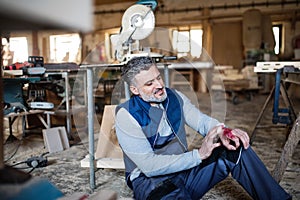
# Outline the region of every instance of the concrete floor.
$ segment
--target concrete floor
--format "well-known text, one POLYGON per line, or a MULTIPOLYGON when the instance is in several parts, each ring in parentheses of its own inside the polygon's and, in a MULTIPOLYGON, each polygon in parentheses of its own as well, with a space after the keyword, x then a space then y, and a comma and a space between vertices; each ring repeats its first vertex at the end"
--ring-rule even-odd
MULTIPOLYGON (((85 168, 81 167, 80 162, 88 153, 87 132, 78 132, 74 140, 70 141, 71 147, 63 151, 49 154, 45 148, 43 139, 41 134, 30 134, 23 138, 21 133, 15 135, 20 139, 4 145, 5 158, 7 165, 13 165, 34 156, 39 156, 45 153, 44 157, 48 159, 47 167, 37 168, 31 172, 31 176, 45 178, 52 183, 67 196, 79 192, 87 194, 92 194, 93 192, 90 187, 90 175, 89 168, 85 168)), ((250 134, 260 111, 267 97, 266 95, 256 94, 250 102, 241 96, 239 104, 233 105, 230 100, 211 103, 211 97, 207 94, 200 94, 198 97, 199 106, 204 113, 211 114, 224 120, 228 127, 241 128, 250 134), (219 104, 223 107, 218 108, 219 104)), ((271 173, 279 158, 286 138, 285 129, 281 128, 269 128, 267 129, 258 129, 252 147, 256 152, 265 164, 271 173)), ((96 181, 96 186, 94 193, 101 190, 111 190, 117 192, 120 198, 132 197, 132 193, 126 185, 124 181, 124 171, 113 169, 96 169, 95 175, 96 181)), ((288 165, 280 184, 285 189, 293 196, 293 199, 300 199, 300 146, 298 145, 288 165)), ((243 199, 251 199, 245 191, 230 177, 218 184, 201 199, 222 199, 226 200, 243 199)), ((262 123, 272 124, 272 105, 269 105, 262 119, 262 123)), ((199 137, 195 136, 193 132, 190 133, 189 139, 191 146, 197 147, 201 142, 199 137)), ((300 98, 295 96, 292 100, 295 106, 295 110, 299 113, 300 109, 300 98)), ((97 145, 99 126, 97 123, 95 134, 95 146, 97 145)), ((31 169, 22 169, 27 172, 31 169)), ((20 167, 25 165, 18 165, 20 167)))

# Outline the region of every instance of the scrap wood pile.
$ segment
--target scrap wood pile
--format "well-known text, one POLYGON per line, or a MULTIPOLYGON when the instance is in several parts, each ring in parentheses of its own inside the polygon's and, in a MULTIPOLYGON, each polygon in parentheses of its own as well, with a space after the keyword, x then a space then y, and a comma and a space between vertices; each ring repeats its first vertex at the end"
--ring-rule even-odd
POLYGON ((259 89, 258 82, 258 77, 256 73, 254 71, 254 66, 247 66, 242 69, 243 70, 234 69, 233 66, 215 66, 213 75, 212 86, 212 90, 217 92, 218 91, 225 91, 228 95, 232 97, 233 103, 237 104, 237 97, 238 97, 237 93, 245 93, 248 100, 252 100, 252 91, 258 90, 259 89))

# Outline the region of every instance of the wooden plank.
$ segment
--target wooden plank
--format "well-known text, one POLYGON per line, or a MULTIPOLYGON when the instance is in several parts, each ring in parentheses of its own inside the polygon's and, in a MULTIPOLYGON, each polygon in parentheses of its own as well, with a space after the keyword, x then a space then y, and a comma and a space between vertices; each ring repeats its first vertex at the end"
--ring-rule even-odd
POLYGON ((23 74, 23 70, 3 70, 3 75, 6 76, 22 76, 23 74))
POLYGON ((46 148, 49 152, 50 153, 56 152, 63 151, 63 146, 58 129, 54 129, 52 128, 50 129, 44 129, 43 131, 43 135, 44 141, 46 148))
POLYGON ((47 148, 50 153, 64 150, 70 148, 69 142, 66 131, 65 127, 64 126, 62 127, 56 127, 47 129, 43 129, 43 136, 46 148, 47 148))
POLYGON ((95 157, 96 159, 103 158, 112 158, 123 159, 123 154, 119 144, 117 138, 115 131, 115 123, 114 125, 115 119, 115 111, 116 105, 105 105, 103 114, 101 126, 98 139, 97 148, 95 153, 95 157))
POLYGON ((270 62, 257 62, 255 67, 254 68, 254 72, 264 72, 266 73, 275 72, 279 69, 281 69, 285 67, 286 66, 294 66, 292 67, 300 69, 300 62, 296 62, 282 61, 272 61, 270 62))
POLYGON ((101 158, 97 160, 96 165, 97 168, 103 168, 120 169, 125 169, 125 167, 123 159, 113 158, 101 158))
MULTIPOLYGON (((117 158, 98 158, 100 159, 96 159, 95 164, 96 168, 113 169, 125 169, 125 167, 123 159, 117 158)), ((81 160, 81 167, 88 168, 90 167, 89 156, 87 154, 85 158, 81 160)))
POLYGON ((298 143, 300 140, 300 126, 299 128, 300 120, 300 113, 298 117, 295 121, 291 131, 287 140, 285 144, 280 158, 274 169, 273 174, 273 178, 278 182, 280 182, 283 176, 285 170, 296 148, 298 143))
POLYGON ((105 200, 117 200, 118 198, 118 193, 114 191, 110 190, 102 190, 98 191, 88 197, 89 200, 100 200, 98 199, 105 200))

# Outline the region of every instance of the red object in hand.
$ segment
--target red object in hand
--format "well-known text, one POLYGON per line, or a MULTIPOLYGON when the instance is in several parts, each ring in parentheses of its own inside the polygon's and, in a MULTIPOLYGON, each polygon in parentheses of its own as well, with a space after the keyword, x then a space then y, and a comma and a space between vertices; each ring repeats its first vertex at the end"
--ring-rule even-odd
POLYGON ((235 137, 232 133, 232 129, 225 127, 223 127, 223 134, 228 138, 233 139, 235 137))

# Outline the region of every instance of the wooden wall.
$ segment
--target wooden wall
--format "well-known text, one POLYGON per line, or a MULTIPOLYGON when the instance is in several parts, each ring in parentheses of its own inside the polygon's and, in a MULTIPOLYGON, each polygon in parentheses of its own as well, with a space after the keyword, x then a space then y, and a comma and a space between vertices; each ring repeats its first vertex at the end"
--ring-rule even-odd
POLYGON ((213 32, 212 53, 212 57, 216 65, 231 65, 235 67, 233 68, 241 68, 242 66, 242 62, 244 59, 243 53, 242 34, 242 23, 238 21, 239 22, 233 22, 217 23, 213 25, 213 32))

